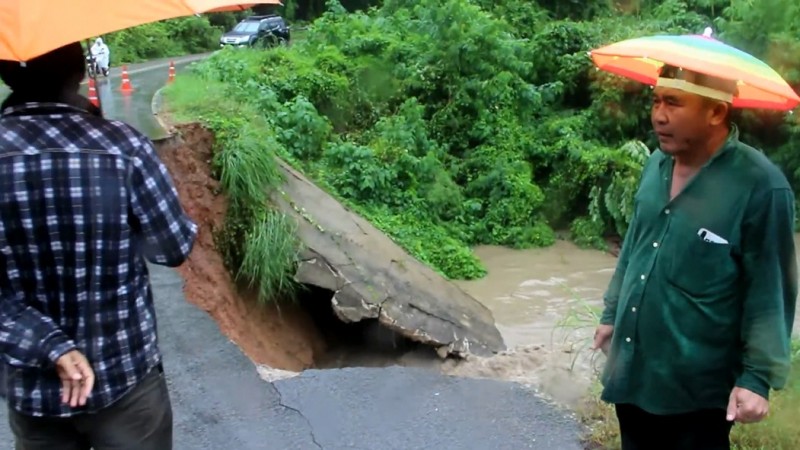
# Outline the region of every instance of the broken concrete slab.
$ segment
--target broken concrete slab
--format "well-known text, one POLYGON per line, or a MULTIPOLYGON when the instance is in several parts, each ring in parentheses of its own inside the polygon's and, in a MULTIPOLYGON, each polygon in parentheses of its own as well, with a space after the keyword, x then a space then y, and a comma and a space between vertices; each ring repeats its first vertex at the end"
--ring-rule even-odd
POLYGON ((454 284, 411 256, 387 236, 364 219, 351 211, 284 161, 278 160, 287 180, 282 189, 272 199, 283 212, 295 218, 298 224, 298 236, 305 247, 295 277, 298 282, 324 288, 334 292, 332 300, 333 308, 339 318, 346 322, 356 322, 367 319, 376 319, 384 326, 415 341, 435 347, 441 354, 487 356, 505 349, 505 344, 489 310, 454 284))

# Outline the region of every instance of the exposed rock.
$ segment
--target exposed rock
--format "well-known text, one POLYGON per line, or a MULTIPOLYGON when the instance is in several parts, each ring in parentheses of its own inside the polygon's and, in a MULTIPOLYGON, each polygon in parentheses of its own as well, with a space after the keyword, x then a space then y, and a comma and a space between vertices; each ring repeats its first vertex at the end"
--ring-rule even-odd
POLYGON ((279 164, 285 173, 286 183, 273 199, 282 210, 297 220, 299 237, 305 246, 295 278, 301 283, 318 286, 334 292, 331 302, 337 315, 344 322, 356 322, 365 319, 376 319, 384 326, 415 341, 432 346, 442 354, 462 356, 469 354, 484 356, 505 350, 505 345, 489 310, 454 284, 408 254, 392 240, 361 217, 347 209, 339 202, 280 159, 279 164))

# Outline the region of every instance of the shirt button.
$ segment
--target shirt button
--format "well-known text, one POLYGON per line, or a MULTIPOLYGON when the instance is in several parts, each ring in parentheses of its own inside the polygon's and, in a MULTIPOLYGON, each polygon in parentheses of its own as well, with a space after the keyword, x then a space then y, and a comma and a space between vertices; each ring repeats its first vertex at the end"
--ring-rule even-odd
POLYGON ((632 312, 636 312, 636 307, 632 307, 632 312))
POLYGON ((627 339, 626 337, 626 342, 630 343, 631 342, 631 338, 629 336, 627 339))
POLYGON ((656 248, 659 246, 658 242, 653 242, 653 247, 656 248))
POLYGON ((670 213, 670 209, 667 209, 663 212, 667 215, 671 214, 670 213))
POLYGON ((640 276, 641 280, 645 280, 645 278, 646 278, 644 274, 643 274, 640 276))

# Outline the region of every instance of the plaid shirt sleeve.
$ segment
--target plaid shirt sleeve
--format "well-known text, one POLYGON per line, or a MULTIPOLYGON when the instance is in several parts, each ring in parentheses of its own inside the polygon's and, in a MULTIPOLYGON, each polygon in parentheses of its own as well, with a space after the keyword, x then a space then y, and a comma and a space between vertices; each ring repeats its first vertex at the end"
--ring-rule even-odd
MULTIPOLYGON (((15 366, 33 368, 40 368, 47 367, 56 362, 60 356, 76 348, 76 344, 64 334, 53 320, 32 307, 26 305, 23 299, 18 296, 12 298, 7 298, 0 302, 0 344, 8 362, 15 366)), ((5 274, 7 270, 16 270, 8 267, 0 267, 0 271, 5 274)))
POLYGON ((184 211, 168 171, 158 157, 152 144, 147 140, 141 140, 138 153, 134 155, 129 185, 133 219, 138 223, 132 224, 142 233, 144 240, 141 244, 141 249, 146 258, 153 263, 173 267, 179 266, 187 259, 193 247, 197 232, 197 227, 184 211))

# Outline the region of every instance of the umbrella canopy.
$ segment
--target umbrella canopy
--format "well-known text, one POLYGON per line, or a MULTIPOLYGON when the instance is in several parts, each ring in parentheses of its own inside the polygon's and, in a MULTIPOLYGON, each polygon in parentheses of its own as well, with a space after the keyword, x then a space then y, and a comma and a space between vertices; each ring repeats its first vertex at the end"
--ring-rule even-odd
POLYGON ((240 0, 60 0, 1 0, 0 5, 0 60, 26 61, 67 44, 104 34, 152 22, 201 13, 240 10, 258 4, 283 4, 278 0, 250 1, 244 5, 240 0))
POLYGON ((596 49, 590 52, 591 59, 599 69, 613 73, 650 85, 656 85, 662 65, 666 64, 727 80, 736 81, 738 86, 738 92, 733 98, 732 106, 740 108, 758 108, 782 110, 789 110, 800 104, 800 97, 777 72, 764 62, 751 55, 708 36, 694 35, 662 35, 630 39, 596 49))

